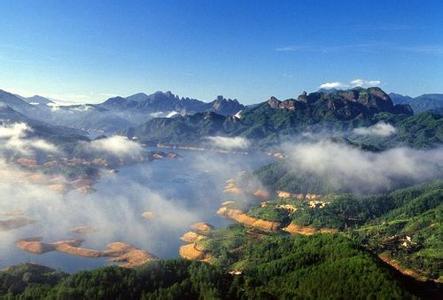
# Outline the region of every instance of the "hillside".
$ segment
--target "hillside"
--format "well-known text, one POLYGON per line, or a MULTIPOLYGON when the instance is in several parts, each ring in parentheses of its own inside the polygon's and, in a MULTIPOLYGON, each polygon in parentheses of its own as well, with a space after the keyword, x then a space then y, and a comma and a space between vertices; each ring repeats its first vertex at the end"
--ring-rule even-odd
POLYGON ((26 123, 33 130, 29 132, 29 137, 38 137, 47 139, 49 141, 57 143, 66 143, 75 142, 83 140, 84 141, 88 140, 87 136, 86 138, 87 133, 81 130, 70 128, 69 127, 53 125, 42 121, 30 118, 24 114, 17 111, 7 105, 0 105, 0 125, 6 125, 16 123, 26 123))
MULTIPOLYGON (((282 227, 288 228, 289 232, 293 230, 310 229, 311 234, 321 229, 333 229, 341 231, 371 252, 397 260, 400 266, 405 269, 410 268, 415 277, 431 279, 441 282, 443 277, 442 269, 443 261, 441 254, 443 250, 442 240, 443 206, 443 181, 439 180, 423 184, 400 189, 384 194, 362 195, 333 193, 316 193, 316 189, 301 189, 296 192, 281 192, 284 187, 276 186, 279 190, 271 200, 260 206, 251 206, 247 214, 254 217, 275 222, 280 222, 282 227), (307 195, 302 198, 298 195, 307 195)), ((268 182, 272 182, 271 177, 260 177, 268 182)), ((269 171, 269 169, 262 169, 260 173, 269 171)))
POLYGON ((214 100, 210 102, 203 102, 203 101, 186 97, 180 97, 169 91, 167 92, 161 92, 159 91, 149 95, 142 93, 135 94, 127 97, 117 97, 111 98, 96 106, 101 107, 114 111, 124 111, 140 113, 157 113, 155 112, 169 113, 173 112, 186 114, 190 114, 198 112, 214 112, 226 116, 233 115, 244 108, 237 100, 226 99, 222 96, 219 96, 214 100))
POLYGON ((414 98, 394 93, 389 94, 394 103, 399 104, 409 104, 415 113, 420 113, 426 111, 430 111, 441 110, 443 107, 443 94, 424 94, 414 98))
POLYGON ((206 137, 211 135, 240 136, 253 140, 263 145, 280 142, 289 136, 301 133, 307 130, 315 131, 326 130, 334 130, 343 131, 362 126, 366 126, 376 123, 378 114, 383 113, 405 118, 413 113, 408 105, 394 105, 388 95, 378 88, 356 88, 351 90, 330 92, 318 92, 300 95, 297 99, 290 99, 281 101, 273 97, 267 101, 244 109, 239 115, 226 117, 213 113, 199 113, 188 116, 177 116, 173 118, 158 118, 151 120, 140 126, 128 131, 128 135, 138 137, 141 141, 168 143, 203 143, 206 137))
POLYGON ((181 260, 157 261, 134 270, 111 267, 84 272, 68 276, 44 269, 44 273, 32 265, 24 265, 12 268, 0 273, 0 285, 3 296, 40 298, 53 297, 68 299, 196 299, 243 299, 296 298, 308 298, 351 299, 371 297, 389 297, 395 299, 409 299, 412 295, 404 289, 403 283, 372 257, 358 249, 351 241, 338 236, 321 235, 312 237, 284 237, 278 236, 265 238, 261 241, 248 243, 243 247, 239 259, 245 267, 239 275, 231 274, 224 268, 203 263, 181 260))
POLYGON ((59 105, 51 100, 41 96, 24 97, 0 90, 0 104, 8 106, 29 118, 61 126, 74 127, 88 132, 93 135, 110 134, 123 131, 130 127, 136 126, 156 117, 168 117, 178 114, 192 114, 202 112, 213 112, 226 116, 233 115, 246 107, 234 99, 227 99, 220 95, 210 103, 186 97, 179 97, 170 92, 158 92, 148 95, 140 93, 126 97, 114 97, 98 104, 59 105))

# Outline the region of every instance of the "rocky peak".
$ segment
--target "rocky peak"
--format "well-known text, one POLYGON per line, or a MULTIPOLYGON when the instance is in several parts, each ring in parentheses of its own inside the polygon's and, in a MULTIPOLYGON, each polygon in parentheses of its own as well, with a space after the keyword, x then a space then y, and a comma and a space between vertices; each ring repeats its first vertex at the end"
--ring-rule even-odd
POLYGON ((209 103, 211 107, 211 110, 220 114, 225 115, 233 115, 244 108, 244 106, 243 105, 239 103, 237 99, 227 99, 220 95, 216 97, 216 99, 209 103))
POLYGON ((285 109, 289 110, 306 109, 311 110, 315 107, 324 106, 327 110, 336 112, 339 115, 343 115, 344 118, 352 118, 362 113, 366 115, 370 115, 381 112, 388 112, 398 114, 411 114, 411 109, 408 107, 398 107, 394 105, 388 94, 378 87, 369 88, 367 89, 359 87, 347 90, 336 90, 320 91, 308 94, 304 92, 296 99, 288 99, 280 102, 276 97, 272 97, 266 102, 272 109, 285 109))
POLYGON ((117 103, 126 101, 128 99, 118 96, 116 97, 114 97, 110 98, 103 103, 105 104, 115 104, 117 103))
POLYGON ((281 109, 294 110, 302 105, 302 102, 298 101, 294 99, 289 99, 282 101, 281 101, 274 97, 271 97, 267 102, 270 107, 274 109, 281 109))
POLYGON ((277 97, 271 96, 270 99, 267 100, 267 102, 271 108, 275 109, 279 108, 279 106, 281 102, 281 101, 276 98, 277 97))
POLYGON ((158 91, 153 94, 148 96, 149 99, 154 100, 175 100, 179 100, 179 97, 171 92, 172 91, 161 92, 163 91, 158 91))
POLYGON ((132 95, 126 98, 128 100, 137 101, 135 102, 140 102, 146 100, 147 97, 148 99, 148 95, 147 95, 144 93, 138 93, 133 95, 132 95))
POLYGON ((307 102, 307 93, 306 91, 302 91, 304 92, 300 95, 299 95, 297 99, 298 101, 307 102))

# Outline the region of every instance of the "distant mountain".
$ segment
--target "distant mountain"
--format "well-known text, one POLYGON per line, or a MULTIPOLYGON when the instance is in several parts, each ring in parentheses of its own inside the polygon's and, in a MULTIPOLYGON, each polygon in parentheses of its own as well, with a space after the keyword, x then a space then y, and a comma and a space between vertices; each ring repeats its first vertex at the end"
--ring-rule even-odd
POLYGON ((20 122, 25 122, 29 120, 29 118, 22 114, 16 111, 9 106, 5 104, 1 103, 3 104, 0 104, 0 123, 11 124, 9 123, 20 122))
MULTIPOLYGON (((397 116, 407 116, 412 114, 411 105, 417 112, 429 110, 440 116, 443 112, 443 94, 429 94, 414 98, 391 93, 393 99, 379 88, 356 88, 348 90, 321 90, 310 94, 304 93, 296 99, 287 99, 282 101, 274 97, 262 103, 248 106, 244 106, 234 99, 229 99, 219 96, 211 102, 204 102, 196 99, 178 96, 170 92, 157 92, 149 95, 140 93, 125 97, 113 97, 99 104, 89 104, 61 106, 42 96, 24 97, 0 90, 0 105, 7 106, 24 117, 50 125, 75 128, 94 136, 106 134, 125 133, 136 136, 145 141, 169 143, 200 143, 209 135, 241 136, 256 140, 263 144, 271 144, 279 141, 283 138, 308 130, 326 129, 344 131, 360 126, 368 126, 383 118, 374 116, 384 113, 397 116)), ((360 144, 363 137, 356 138, 360 144)), ((394 118, 393 122, 397 122, 399 118, 394 118)))
POLYGON ((0 90, 0 103, 8 106, 12 108, 17 111, 22 112, 22 113, 32 111, 33 109, 32 105, 25 101, 20 97, 18 96, 3 90, 0 90))
POLYGON ((426 111, 434 110, 441 111, 443 108, 443 94, 425 94, 414 98, 407 96, 402 95, 393 93, 390 93, 389 95, 394 103, 399 104, 409 104, 412 108, 415 113, 418 113, 426 111))
POLYGON ((233 115, 246 107, 236 100, 228 99, 221 96, 210 102, 205 102, 195 99, 184 97, 179 97, 171 92, 157 92, 149 95, 142 93, 135 94, 127 97, 113 97, 99 104, 65 105, 58 105, 48 98, 40 96, 25 97, 0 90, 0 104, 6 105, 29 118, 60 126, 67 126, 87 131, 93 136, 104 134, 113 134, 141 124, 153 118, 160 117, 170 117, 177 114, 192 114, 200 112, 214 112, 226 116, 233 115))
POLYGON ((245 106, 239 103, 238 100, 234 99, 227 99, 222 96, 218 96, 216 99, 209 103, 207 105, 206 111, 210 111, 223 115, 227 116, 234 115, 240 111, 245 108, 245 106))
POLYGON ((38 95, 33 95, 35 96, 24 98, 24 99, 26 102, 32 105, 46 105, 55 103, 53 101, 49 99, 38 95))
POLYGON ((199 112, 207 112, 211 111, 223 115, 233 115, 245 107, 236 100, 226 99, 222 96, 219 96, 211 102, 207 103, 196 99, 179 97, 169 91, 167 92, 159 92, 149 95, 142 93, 135 94, 126 98, 120 97, 111 98, 102 103, 97 105, 98 106, 114 111, 133 111, 139 113, 176 112, 183 114, 189 114, 199 112))
POLYGON ((38 120, 33 119, 21 113, 14 110, 14 109, 7 105, 0 103, 0 125, 7 125, 15 123, 25 123, 32 128, 32 132, 28 133, 30 137, 40 137, 56 143, 62 143, 73 142, 81 140, 88 140, 86 132, 81 130, 63 126, 58 126, 54 125, 38 120))
POLYGON ((156 118, 128 131, 128 135, 135 136, 141 140, 147 142, 176 143, 180 144, 187 143, 203 143, 207 136, 215 135, 232 136, 242 136, 254 140, 260 140, 261 144, 271 144, 281 141, 282 137, 289 136, 303 132, 308 129, 313 130, 319 129, 346 130, 360 126, 366 126, 375 123, 375 115, 384 113, 406 117, 412 115, 412 109, 407 105, 394 105, 388 95, 378 88, 356 88, 351 90, 339 91, 317 92, 308 94, 304 93, 296 99, 289 99, 282 101, 272 97, 267 101, 255 106, 247 107, 239 114, 235 116, 223 116, 213 112, 197 113, 193 115, 179 116, 172 118, 156 118))

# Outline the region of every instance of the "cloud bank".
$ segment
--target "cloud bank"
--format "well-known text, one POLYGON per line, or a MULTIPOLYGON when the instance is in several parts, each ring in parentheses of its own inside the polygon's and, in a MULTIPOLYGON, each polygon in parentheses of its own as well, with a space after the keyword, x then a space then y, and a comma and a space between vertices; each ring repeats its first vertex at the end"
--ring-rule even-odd
POLYGON ((130 140, 126 137, 116 135, 114 136, 98 139, 86 144, 86 148, 93 151, 107 154, 121 158, 130 158, 139 157, 143 151, 143 147, 138 143, 130 140))
POLYGON ((54 153, 58 152, 57 146, 42 139, 33 138, 29 138, 28 134, 33 132, 32 128, 25 123, 16 123, 12 124, 0 126, 0 150, 3 150, 17 152, 23 154, 31 154, 37 151, 41 151, 49 153, 54 153))
POLYGON ((207 137, 207 138, 214 147, 220 148, 226 150, 240 150, 245 149, 249 147, 250 143, 246 138, 240 137, 229 137, 217 136, 213 136, 211 137, 207 137))
POLYGON ((358 79, 354 79, 348 83, 338 82, 340 81, 332 82, 328 82, 324 83, 319 86, 320 89, 343 89, 359 87, 367 88, 370 87, 378 86, 382 83, 381 82, 380 80, 372 80, 358 79))
POLYGON ((338 190, 344 190, 356 192, 376 192, 393 188, 399 185, 417 183, 443 176, 443 148, 428 150, 416 150, 408 148, 396 148, 379 153, 367 152, 345 144, 334 143, 330 141, 323 140, 317 142, 293 144, 287 144, 283 147, 288 157, 288 167, 292 172, 302 174, 310 174, 318 177, 338 190))
POLYGON ((387 137, 392 135, 396 133, 396 128, 390 124, 383 122, 379 122, 376 124, 368 127, 364 127, 356 128, 353 131, 354 134, 361 135, 374 136, 387 137))

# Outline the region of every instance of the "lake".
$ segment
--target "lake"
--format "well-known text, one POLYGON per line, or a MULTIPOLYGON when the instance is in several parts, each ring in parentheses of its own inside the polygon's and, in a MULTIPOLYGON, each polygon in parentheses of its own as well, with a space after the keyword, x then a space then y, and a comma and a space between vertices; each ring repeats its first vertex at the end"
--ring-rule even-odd
POLYGON ((55 252, 36 255, 25 252, 14 246, 17 239, 39 236, 46 242, 50 242, 72 238, 84 238, 82 246, 101 250, 110 242, 123 241, 144 249, 161 258, 173 258, 178 256, 178 249, 181 244, 179 237, 188 230, 190 224, 200 221, 207 222, 217 226, 224 226, 229 222, 215 214, 222 202, 233 198, 223 193, 224 182, 228 179, 234 177, 241 171, 249 171, 269 162, 270 158, 263 153, 239 154, 204 151, 190 151, 178 150, 180 158, 175 160, 163 159, 122 167, 116 174, 105 173, 94 186, 96 191, 86 195, 74 191, 62 196, 36 186, 16 187, 12 185, 8 187, 16 197, 0 207, 3 211, 20 209, 37 222, 12 231, 0 233, 0 267, 26 262, 37 263, 70 272, 98 267, 107 264, 106 259, 83 258, 55 252), (74 227, 83 225, 89 226, 96 231, 83 237, 69 231, 74 227), (144 211, 152 212, 153 216, 152 220, 147 220, 141 216, 144 211))

